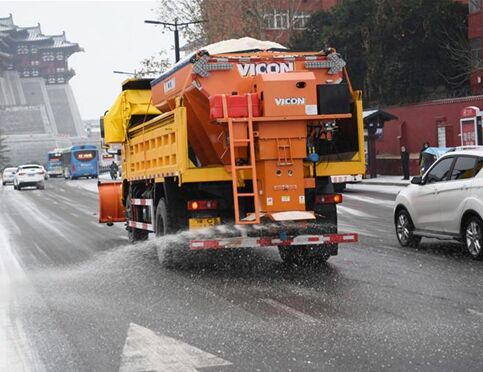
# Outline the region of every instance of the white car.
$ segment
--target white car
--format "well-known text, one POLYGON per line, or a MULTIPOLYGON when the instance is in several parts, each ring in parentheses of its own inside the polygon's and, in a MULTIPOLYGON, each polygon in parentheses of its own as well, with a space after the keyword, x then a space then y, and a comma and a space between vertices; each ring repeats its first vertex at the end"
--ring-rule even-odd
POLYGON ((45 175, 45 171, 43 167, 39 165, 33 164, 28 164, 26 165, 20 165, 18 168, 14 178, 14 188, 17 190, 21 190, 21 188, 29 186, 34 186, 40 189, 45 189, 44 179, 45 175))
POLYGON ((8 183, 13 183, 14 181, 14 177, 17 170, 17 168, 15 167, 4 168, 2 175, 2 185, 6 185, 8 183))
POLYGON ((444 155, 435 162, 422 177, 418 176, 413 178, 410 185, 401 191, 396 198, 394 217, 397 239, 402 246, 408 246, 417 247, 422 237, 428 237, 442 239, 451 239, 464 242, 467 250, 474 259, 483 259, 483 175, 481 169, 483 165, 483 147, 476 147, 469 149, 457 149, 444 155))

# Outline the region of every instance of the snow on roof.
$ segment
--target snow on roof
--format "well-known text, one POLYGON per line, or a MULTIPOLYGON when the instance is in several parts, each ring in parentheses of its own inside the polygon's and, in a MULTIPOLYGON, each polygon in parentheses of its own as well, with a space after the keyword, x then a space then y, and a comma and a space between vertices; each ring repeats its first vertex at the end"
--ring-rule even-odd
POLYGON ((216 54, 220 54, 229 53, 252 50, 282 49, 288 49, 281 44, 269 41, 263 41, 248 37, 244 37, 239 39, 233 39, 225 40, 215 43, 209 45, 201 48, 208 51, 210 55, 216 54))

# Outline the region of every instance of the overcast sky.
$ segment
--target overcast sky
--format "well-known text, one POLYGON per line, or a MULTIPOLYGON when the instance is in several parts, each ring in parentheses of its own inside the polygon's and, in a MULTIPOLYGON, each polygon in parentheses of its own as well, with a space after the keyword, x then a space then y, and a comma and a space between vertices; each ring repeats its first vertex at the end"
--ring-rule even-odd
POLYGON ((16 26, 32 26, 40 22, 43 34, 59 34, 64 30, 69 41, 78 43, 86 52, 76 53, 69 58, 69 66, 75 70, 76 74, 70 81, 83 119, 96 119, 108 109, 120 91, 121 82, 128 76, 113 73, 113 69, 130 72, 139 67, 139 61, 164 49, 170 57, 173 53, 173 34, 168 31, 163 34, 160 26, 145 24, 144 19, 155 19, 156 1, 0 1, 0 17, 5 17, 12 13, 16 26))

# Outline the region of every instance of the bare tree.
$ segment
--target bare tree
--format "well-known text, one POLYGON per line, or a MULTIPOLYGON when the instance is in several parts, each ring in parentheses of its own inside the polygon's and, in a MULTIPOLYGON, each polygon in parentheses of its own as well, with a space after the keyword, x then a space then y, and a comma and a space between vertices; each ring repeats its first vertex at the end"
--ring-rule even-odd
POLYGON ((297 17, 300 17, 300 8, 305 0, 180 0, 176 1, 168 0, 161 0, 155 14, 159 20, 165 22, 173 22, 175 17, 181 22, 205 20, 208 22, 185 27, 180 31, 186 43, 184 49, 190 51, 195 50, 205 45, 223 40, 248 36, 260 39, 266 39, 269 35, 274 41, 278 41, 284 35, 288 35, 288 40, 298 31, 296 27, 297 17), (283 23, 278 33, 274 27, 268 32, 270 28, 270 20, 274 20, 276 16, 278 21, 283 23))
POLYGON ((143 59, 140 63, 141 67, 134 71, 136 77, 156 76, 165 71, 171 66, 171 63, 167 56, 165 51, 160 51, 159 53, 150 57, 143 59))
POLYGON ((465 89, 472 74, 479 71, 483 70, 482 52, 479 38, 477 45, 472 45, 472 44, 464 33, 457 33, 457 34, 445 32, 444 47, 450 59, 456 66, 460 66, 460 72, 451 76, 441 75, 441 78, 456 90, 465 89))

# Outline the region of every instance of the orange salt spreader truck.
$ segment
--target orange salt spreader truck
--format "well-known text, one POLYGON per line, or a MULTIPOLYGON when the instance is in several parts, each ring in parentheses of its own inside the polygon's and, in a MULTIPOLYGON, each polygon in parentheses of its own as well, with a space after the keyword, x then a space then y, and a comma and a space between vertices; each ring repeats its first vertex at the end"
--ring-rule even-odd
POLYGON ((190 232, 185 242, 175 242, 181 248, 193 250, 261 247, 278 247, 282 260, 292 263, 322 262, 338 252, 338 243, 357 242, 357 233, 339 233, 337 221, 337 204, 342 202, 342 196, 334 192, 331 176, 365 172, 361 91, 353 91, 343 59, 332 49, 314 53, 289 51, 278 44, 245 38, 211 45, 182 60, 156 79, 129 79, 123 83, 122 92, 113 106, 101 120, 104 143, 122 154, 122 181, 99 183, 100 223, 126 222, 129 239, 133 242, 147 239, 149 231, 161 236, 201 228, 199 236, 190 232))

